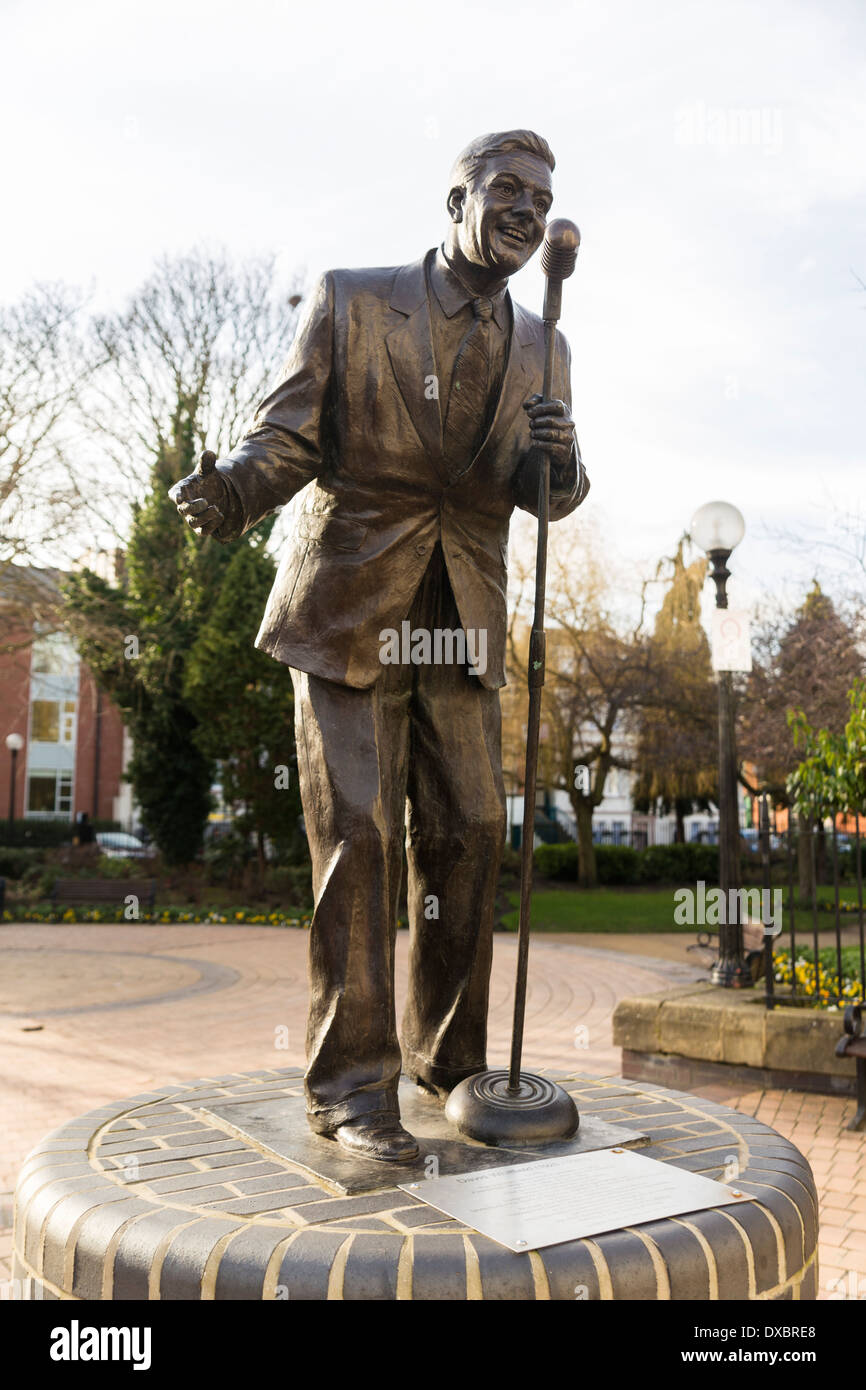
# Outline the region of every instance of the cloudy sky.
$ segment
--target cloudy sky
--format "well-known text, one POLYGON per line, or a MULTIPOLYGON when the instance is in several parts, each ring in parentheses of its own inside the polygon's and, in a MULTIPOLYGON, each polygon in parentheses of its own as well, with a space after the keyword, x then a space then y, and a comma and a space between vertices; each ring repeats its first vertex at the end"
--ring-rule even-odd
MULTIPOLYGON (((238 253, 278 248, 283 271, 410 261, 441 238, 452 156, 472 137, 485 131, 527 125, 547 137, 557 157, 554 213, 576 219, 584 234, 577 272, 567 286, 563 327, 573 346, 574 413, 593 488, 586 512, 613 550, 640 564, 670 550, 698 504, 722 496, 742 509, 749 529, 735 561, 734 601, 809 579, 821 558, 813 542, 792 553, 776 537, 785 529, 833 537, 833 508, 857 508, 863 495, 865 300, 855 274, 866 280, 866 11, 861 0, 732 0, 629 0, 431 5, 410 0, 292 4, 277 0, 135 0, 122 6, 105 0, 1 0, 0 15, 5 186, 0 298, 12 298, 36 278, 91 284, 98 304, 121 305, 158 254, 208 242, 238 253)), ((539 309, 542 277, 534 264, 514 282, 515 298, 539 309)))

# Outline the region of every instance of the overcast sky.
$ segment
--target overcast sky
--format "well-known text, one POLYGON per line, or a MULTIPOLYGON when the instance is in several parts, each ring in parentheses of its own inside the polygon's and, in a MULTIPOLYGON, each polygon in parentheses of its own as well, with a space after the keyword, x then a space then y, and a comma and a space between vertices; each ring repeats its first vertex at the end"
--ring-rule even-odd
MULTIPOLYGON (((404 263, 442 239, 449 168, 458 149, 482 132, 527 125, 547 137, 556 156, 554 213, 576 219, 584 235, 577 270, 565 291, 564 329, 573 347, 574 414, 593 489, 585 507, 613 549, 640 563, 670 550, 698 504, 722 496, 744 511, 748 535, 734 558, 734 600, 749 600, 790 571, 804 584, 821 558, 812 546, 793 556, 770 537, 780 527, 831 526, 831 507, 858 505, 863 493, 866 301, 854 273, 866 280, 866 9, 861 0, 733 2, 638 0, 433 5, 379 1, 290 4, 277 0, 113 0, 0 0, 4 198, 0 298, 12 298, 36 278, 91 284, 99 305, 121 305, 159 255, 206 242, 240 253, 278 248, 283 270, 404 263)), ((539 310, 542 278, 534 263, 512 284, 516 299, 539 310)))

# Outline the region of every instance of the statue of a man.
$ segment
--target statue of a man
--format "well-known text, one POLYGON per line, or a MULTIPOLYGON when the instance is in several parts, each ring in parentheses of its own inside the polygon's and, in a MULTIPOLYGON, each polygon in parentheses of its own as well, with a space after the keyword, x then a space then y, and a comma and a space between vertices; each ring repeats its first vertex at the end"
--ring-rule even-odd
POLYGON ((328 271, 312 291, 279 385, 260 405, 248 436, 211 473, 190 475, 170 490, 181 514, 198 533, 229 542, 306 489, 255 643, 291 670, 301 795, 313 869, 315 908, 310 936, 311 993, 305 1086, 309 1122, 315 1131, 366 1157, 407 1162, 418 1155, 417 1142, 400 1124, 397 1088, 401 1070, 440 1102, 460 1080, 486 1068, 486 1022, 496 884, 506 832, 498 689, 505 684, 506 556, 510 514, 516 505, 535 514, 540 444, 551 454, 551 519, 569 515, 589 491, 570 415, 569 348, 558 334, 555 399, 541 399, 544 361, 542 321, 510 300, 507 283, 543 242, 555 160, 546 142, 532 131, 516 130, 475 139, 456 160, 447 196, 448 230, 442 245, 405 267, 328 271), (394 998, 395 930, 405 839, 410 923, 409 995, 399 1041, 394 998))

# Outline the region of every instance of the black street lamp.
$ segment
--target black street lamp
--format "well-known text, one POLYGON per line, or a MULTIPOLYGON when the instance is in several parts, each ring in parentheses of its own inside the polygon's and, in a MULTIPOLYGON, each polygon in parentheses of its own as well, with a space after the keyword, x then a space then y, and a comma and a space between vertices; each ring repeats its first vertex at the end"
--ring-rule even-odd
MULTIPOLYGON (((719 884, 723 897, 723 910, 719 928, 719 956, 712 969, 711 976, 713 983, 729 988, 744 988, 752 985, 751 973, 744 959, 743 933, 739 910, 740 864, 738 790, 738 768, 735 741, 732 678, 730 670, 718 670, 719 728, 719 884)), ((726 586, 730 573, 726 562, 745 534, 745 521, 736 507, 724 502, 709 502, 696 511, 690 526, 691 539, 708 555, 712 568, 711 575, 716 587, 716 605, 720 610, 728 607, 726 586)))
POLYGON ((19 733, 11 733, 6 736, 5 743, 11 755, 10 787, 9 798, 9 823, 10 839, 14 826, 15 792, 16 765, 18 752, 24 747, 24 739, 19 733))

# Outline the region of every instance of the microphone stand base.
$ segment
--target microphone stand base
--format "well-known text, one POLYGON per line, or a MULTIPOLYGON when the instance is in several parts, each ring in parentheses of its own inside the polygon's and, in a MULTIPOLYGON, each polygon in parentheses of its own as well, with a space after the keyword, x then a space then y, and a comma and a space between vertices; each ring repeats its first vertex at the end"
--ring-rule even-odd
POLYGON ((535 1146, 567 1139, 575 1134, 579 1126, 579 1115, 573 1100, 562 1088, 546 1078, 521 1071, 518 1092, 508 1091, 508 1070, 494 1070, 478 1073, 460 1082, 451 1093, 445 1107, 445 1116, 462 1135, 492 1146, 535 1146))

